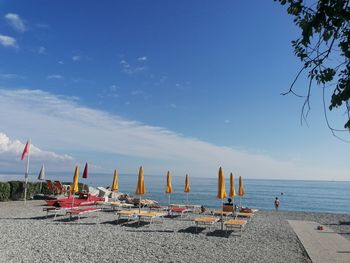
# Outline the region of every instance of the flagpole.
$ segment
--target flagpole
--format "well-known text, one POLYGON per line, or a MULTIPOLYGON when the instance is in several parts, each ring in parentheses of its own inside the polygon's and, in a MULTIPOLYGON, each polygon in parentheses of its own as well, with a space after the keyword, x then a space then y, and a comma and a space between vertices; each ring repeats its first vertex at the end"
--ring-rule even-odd
POLYGON ((29 138, 28 143, 28 152, 26 165, 25 180, 25 185, 24 200, 24 204, 26 204, 27 194, 27 188, 28 180, 29 168, 30 152, 30 146, 31 142, 29 138))

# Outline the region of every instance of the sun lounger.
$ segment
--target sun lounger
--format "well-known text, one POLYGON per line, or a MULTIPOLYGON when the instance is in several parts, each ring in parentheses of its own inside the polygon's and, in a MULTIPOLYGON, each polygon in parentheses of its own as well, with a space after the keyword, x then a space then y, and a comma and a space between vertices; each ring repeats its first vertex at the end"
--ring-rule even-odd
POLYGON ((215 217, 198 217, 194 219, 194 221, 196 225, 196 234, 197 232, 198 226, 201 225, 206 227, 209 226, 209 230, 213 224, 214 226, 214 224, 219 221, 219 218, 215 217))
MULTIPOLYGON (((117 212, 118 217, 117 222, 118 223, 120 219, 127 219, 128 221, 132 219, 137 219, 137 215, 140 214, 139 211, 140 210, 133 209, 135 210, 122 210, 117 212)), ((147 212, 145 211, 140 211, 142 212, 147 212)))
POLYGON ((242 230, 246 224, 247 222, 247 220, 242 220, 234 219, 230 219, 232 220, 225 221, 224 224, 226 228, 226 233, 228 229, 234 229, 238 228, 240 231, 240 236, 242 236, 242 230))
POLYGON ((142 221, 150 222, 150 224, 156 219, 162 219, 168 213, 160 212, 145 212, 147 213, 142 213, 137 215, 139 218, 139 224, 141 220, 142 221))
POLYGON ((169 207, 167 206, 154 205, 152 206, 147 207, 151 210, 162 211, 168 211, 169 207))
POLYGON ((243 212, 240 212, 236 213, 236 219, 238 217, 242 217, 250 219, 252 219, 252 218, 254 215, 254 213, 247 213, 243 212))
POLYGON ((52 182, 51 180, 46 180, 48 190, 53 194, 57 194, 57 192, 56 188, 52 182))
POLYGON ((233 212, 227 211, 217 210, 213 210, 212 213, 214 216, 221 216, 221 215, 225 217, 232 215, 233 215, 233 212))
POLYGON ((54 185, 56 189, 57 193, 57 194, 61 194, 66 192, 66 188, 62 185, 61 181, 54 181, 54 185))
POLYGON ((73 215, 75 215, 79 218, 77 219, 80 220, 80 216, 86 214, 100 211, 101 209, 96 208, 92 207, 87 207, 89 208, 77 209, 79 208, 73 209, 68 209, 66 213, 70 215, 70 217, 71 219, 73 215))
POLYGON ((46 212, 46 219, 50 213, 54 213, 54 217, 55 219, 57 215, 61 213, 64 214, 66 214, 67 210, 71 209, 72 208, 68 208, 54 207, 45 207, 44 206, 43 211, 46 212))
POLYGON ((179 216, 183 217, 183 215, 187 213, 192 212, 192 210, 184 207, 173 207, 172 209, 171 207, 169 211, 172 216, 177 215, 181 215, 179 216))

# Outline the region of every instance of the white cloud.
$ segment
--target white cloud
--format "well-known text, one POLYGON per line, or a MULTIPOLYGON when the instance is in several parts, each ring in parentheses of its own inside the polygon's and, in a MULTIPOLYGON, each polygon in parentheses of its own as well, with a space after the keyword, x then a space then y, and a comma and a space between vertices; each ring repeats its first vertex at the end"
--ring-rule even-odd
POLYGON ((72 57, 72 60, 75 61, 80 61, 81 60, 81 56, 76 55, 72 57))
POLYGON ((38 53, 41 54, 45 54, 46 52, 46 48, 42 46, 41 45, 38 49, 38 53))
POLYGON ((132 90, 130 94, 133 96, 145 94, 144 93, 142 90, 138 89, 136 90, 132 90))
POLYGON ((143 57, 138 57, 138 60, 141 61, 147 61, 147 57, 145 56, 141 56, 143 57))
POLYGON ((3 74, 0 74, 0 79, 15 79, 19 77, 17 74, 7 73, 3 74))
POLYGON ((23 32, 22 33, 27 30, 27 29, 24 22, 20 17, 18 14, 13 13, 9 13, 5 15, 5 18, 14 29, 19 32, 23 32))
POLYGON ((48 74, 47 79, 61 79, 65 78, 61 75, 57 74, 51 74, 53 75, 49 75, 48 74))
POLYGON ((144 71, 148 68, 147 67, 143 65, 139 65, 135 66, 130 65, 127 61, 123 59, 123 60, 120 61, 120 64, 122 68, 122 72, 131 75, 136 74, 144 71))
POLYGON ((0 44, 4 46, 5 47, 17 47, 17 43, 15 38, 9 36, 1 35, 0 33, 0 44))
MULTIPOLYGON (((0 156, 4 156, 7 155, 7 156, 20 158, 25 146, 25 143, 23 143, 18 140, 12 140, 5 134, 1 132, 0 133, 0 156)), ((33 144, 30 147, 30 155, 36 159, 42 160, 53 161, 60 161, 73 160, 73 157, 70 156, 66 154, 63 155, 48 151, 45 151, 40 149, 33 144)))
POLYGON ((63 65, 65 63, 62 61, 58 61, 58 64, 63 65))
POLYGON ((66 153, 76 152, 89 154, 95 158, 92 162, 109 170, 114 169, 116 159, 120 170, 125 173, 135 172, 140 164, 144 164, 146 173, 153 174, 162 174, 169 169, 176 175, 183 175, 187 173, 193 176, 210 177, 216 178, 218 166, 223 166, 226 173, 233 172, 246 178, 303 179, 331 179, 348 179, 348 170, 335 167, 329 167, 325 164, 318 164, 316 168, 290 160, 283 161, 264 154, 252 153, 228 147, 216 145, 196 139, 187 137, 164 128, 151 126, 112 115, 106 112, 82 106, 75 99, 55 95, 38 90, 0 90, 0 118, 2 127, 6 127, 6 133, 19 138, 30 136, 32 140, 50 149, 64 149, 66 153), (110 157, 110 162, 106 161, 105 155, 110 157))

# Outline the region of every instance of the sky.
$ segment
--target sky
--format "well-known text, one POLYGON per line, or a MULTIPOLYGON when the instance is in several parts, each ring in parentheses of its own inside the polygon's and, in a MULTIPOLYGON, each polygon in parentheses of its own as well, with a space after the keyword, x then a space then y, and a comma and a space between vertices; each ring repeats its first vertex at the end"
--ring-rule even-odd
MULTIPOLYGON (((191 1, 102 1, 37 1, 0 0, 0 173, 24 171, 24 162, 19 158, 29 137, 33 144, 30 169, 33 174, 38 173, 43 162, 48 172, 65 171, 73 173, 74 166, 89 163, 91 172, 112 172, 117 167, 120 173, 137 173, 139 165, 143 165, 146 174, 165 174, 168 169, 177 176, 216 177, 220 165, 226 173, 232 172, 245 178, 273 179, 349 180, 348 155, 349 144, 334 137, 325 124, 321 90, 316 88, 312 94, 311 111, 306 122, 301 125, 300 116, 303 100, 292 95, 281 96, 289 87, 301 65, 292 50, 291 41, 301 34, 284 8, 274 1, 191 1)), ((341 127, 345 116, 343 111, 328 113, 333 125, 341 127)), ((302 75, 296 88, 303 93, 307 84, 306 76, 302 75)), ((343 137, 350 140, 348 133, 342 133, 343 137)))

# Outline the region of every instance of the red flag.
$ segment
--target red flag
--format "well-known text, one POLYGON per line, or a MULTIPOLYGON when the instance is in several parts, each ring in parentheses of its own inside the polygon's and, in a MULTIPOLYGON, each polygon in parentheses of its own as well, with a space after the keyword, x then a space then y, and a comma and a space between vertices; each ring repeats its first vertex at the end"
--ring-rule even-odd
POLYGON ((21 160, 24 160, 25 155, 28 154, 29 154, 29 142, 28 140, 23 151, 22 155, 21 160))
POLYGON ((86 163, 83 174, 82 178, 86 178, 84 179, 88 178, 88 164, 86 161, 86 163))

